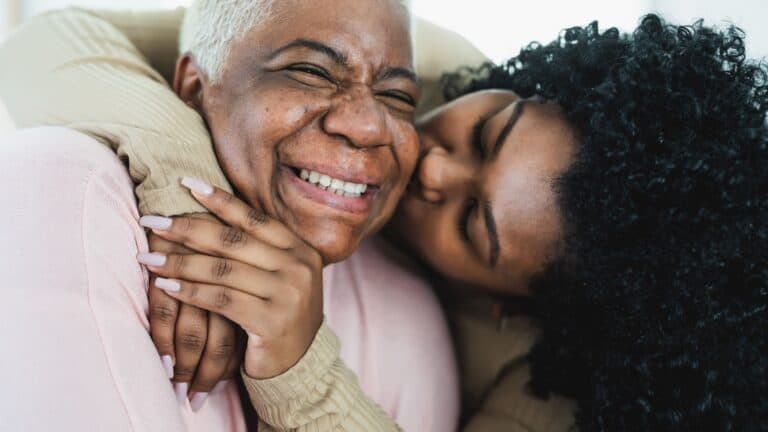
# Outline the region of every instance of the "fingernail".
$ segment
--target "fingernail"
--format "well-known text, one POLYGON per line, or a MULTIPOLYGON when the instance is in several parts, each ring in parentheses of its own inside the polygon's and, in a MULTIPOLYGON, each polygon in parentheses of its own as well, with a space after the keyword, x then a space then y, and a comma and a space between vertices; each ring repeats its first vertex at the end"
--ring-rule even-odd
POLYGON ((173 358, 169 355, 163 355, 161 358, 166 374, 168 378, 168 379, 172 379, 174 375, 173 358))
POLYGON ((194 192, 198 194, 206 197, 212 195, 214 191, 213 187, 201 180, 196 178, 190 177, 183 177, 181 184, 189 189, 194 192))
POLYGON ((138 262, 145 265, 155 267, 161 267, 165 265, 167 258, 165 255, 156 253, 140 253, 137 257, 138 262))
POLYGON ((184 405, 187 400, 187 396, 189 385, 188 383, 179 382, 174 384, 174 388, 178 403, 184 405))
POLYGON ((218 393, 224 391, 229 383, 229 380, 224 380, 222 381, 221 381, 215 386, 211 392, 212 393, 218 393))
POLYGON ((158 288, 168 292, 179 292, 181 289, 180 283, 172 279, 156 278, 155 281, 155 286, 158 288))
POLYGON ((205 402, 208 397, 209 393, 205 392, 201 392, 199 393, 195 393, 193 397, 191 398, 190 403, 192 410, 195 412, 199 411, 203 406, 205 402))
POLYGON ((172 226, 173 220, 169 218, 165 217, 157 216, 144 216, 140 218, 140 225, 147 228, 163 231, 167 230, 172 226))

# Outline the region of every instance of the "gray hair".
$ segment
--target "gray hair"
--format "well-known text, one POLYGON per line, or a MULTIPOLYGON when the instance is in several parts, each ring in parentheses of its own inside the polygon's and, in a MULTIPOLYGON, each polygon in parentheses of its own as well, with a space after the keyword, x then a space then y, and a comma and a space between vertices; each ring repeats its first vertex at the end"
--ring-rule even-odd
MULTIPOLYGON (((194 0, 187 10, 182 24, 179 49, 181 54, 191 54, 202 71, 207 75, 208 79, 215 83, 220 79, 226 61, 230 52, 232 43, 272 16, 272 9, 277 0, 194 0)), ((410 11, 410 0, 399 0, 406 7, 410 11)))

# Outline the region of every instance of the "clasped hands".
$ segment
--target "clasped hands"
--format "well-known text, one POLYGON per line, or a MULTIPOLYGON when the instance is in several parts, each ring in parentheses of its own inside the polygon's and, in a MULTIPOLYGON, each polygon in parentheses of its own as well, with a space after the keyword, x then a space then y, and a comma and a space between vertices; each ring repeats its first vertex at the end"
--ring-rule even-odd
POLYGON ((281 375, 297 363, 307 351, 322 323, 322 258, 316 251, 281 223, 229 193, 192 178, 185 178, 182 182, 212 215, 205 214, 168 218, 147 215, 141 219, 142 226, 150 229, 150 253, 140 254, 137 259, 151 271, 149 298, 151 334, 169 377, 173 379, 177 397, 181 401, 189 397, 193 411, 199 410, 212 390, 238 372, 241 364, 248 377, 266 379, 281 375))

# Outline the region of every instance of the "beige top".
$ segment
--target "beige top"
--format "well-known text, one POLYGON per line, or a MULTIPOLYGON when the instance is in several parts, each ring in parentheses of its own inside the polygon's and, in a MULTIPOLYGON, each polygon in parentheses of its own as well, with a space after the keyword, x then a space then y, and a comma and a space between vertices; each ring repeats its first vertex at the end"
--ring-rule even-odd
MULTIPOLYGON (((179 184, 180 176, 193 175, 231 192, 230 187, 217 163, 208 134, 200 116, 179 100, 167 84, 173 72, 177 51, 177 36, 183 10, 137 14, 69 9, 36 17, 18 29, 0 48, 0 96, 17 127, 64 126, 83 132, 111 147, 129 166, 142 214, 172 215, 204 211, 179 184)), ((564 432, 572 421, 572 407, 566 400, 537 401, 523 391, 529 376, 524 358, 536 333, 524 319, 499 334, 492 323, 456 307, 450 313, 456 332, 468 408, 479 411, 467 424, 467 432, 518 431, 564 432)), ((295 367, 280 377, 263 381, 244 378, 254 406, 263 422, 262 430, 335 431, 397 431, 395 423, 361 392, 354 375, 339 360, 339 341, 324 324, 304 358, 295 367)), ((420 20, 416 26, 417 70, 425 81, 426 108, 441 101, 436 80, 442 71, 453 70, 462 63, 478 64, 486 59, 463 38, 420 20), (435 50, 436 43, 452 48, 448 51, 435 50)))

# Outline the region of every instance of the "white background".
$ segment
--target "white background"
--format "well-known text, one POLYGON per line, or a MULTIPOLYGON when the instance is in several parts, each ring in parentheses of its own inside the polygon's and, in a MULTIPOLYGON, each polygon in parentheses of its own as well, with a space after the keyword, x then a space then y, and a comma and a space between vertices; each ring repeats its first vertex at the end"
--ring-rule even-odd
MULTIPOLYGON (((721 23, 724 19, 742 27, 747 33, 748 54, 752 57, 768 57, 768 1, 764 0, 534 0, 521 1, 508 0, 411 0, 416 14, 463 34, 494 60, 498 61, 511 57, 525 44, 534 40, 545 42, 552 40, 562 28, 575 25, 583 25, 595 19, 607 26, 614 26, 626 31, 636 25, 640 16, 649 12, 661 12, 672 22, 689 24, 696 18, 703 18, 710 23, 721 23)), ((52 8, 58 8, 73 4, 102 8, 170 8, 186 4, 188 0, 0 0, 0 36, 24 17, 52 8)))

